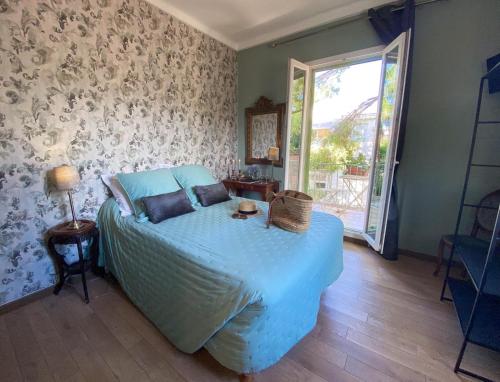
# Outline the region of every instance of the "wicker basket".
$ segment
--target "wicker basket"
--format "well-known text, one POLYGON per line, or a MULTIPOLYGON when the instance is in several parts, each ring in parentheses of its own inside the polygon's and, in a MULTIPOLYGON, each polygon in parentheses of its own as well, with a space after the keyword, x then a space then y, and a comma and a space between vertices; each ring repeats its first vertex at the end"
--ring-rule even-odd
POLYGON ((298 232, 305 232, 309 227, 311 218, 312 204, 312 198, 308 195, 301 192, 290 190, 285 190, 285 191, 270 195, 268 198, 270 204, 268 213, 267 228, 272 224, 289 231, 298 232))

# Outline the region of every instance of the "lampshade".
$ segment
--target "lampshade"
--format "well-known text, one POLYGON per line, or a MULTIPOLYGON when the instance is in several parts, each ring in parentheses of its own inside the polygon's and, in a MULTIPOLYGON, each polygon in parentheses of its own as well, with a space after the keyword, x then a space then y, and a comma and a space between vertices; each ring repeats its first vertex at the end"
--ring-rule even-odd
POLYGON ((269 147, 268 152, 268 160, 275 161, 279 160, 279 148, 277 147, 269 147))
POLYGON ((79 175, 76 169, 71 166, 63 165, 53 169, 53 177, 55 186, 57 190, 62 191, 67 191, 71 189, 77 185, 80 180, 79 175))

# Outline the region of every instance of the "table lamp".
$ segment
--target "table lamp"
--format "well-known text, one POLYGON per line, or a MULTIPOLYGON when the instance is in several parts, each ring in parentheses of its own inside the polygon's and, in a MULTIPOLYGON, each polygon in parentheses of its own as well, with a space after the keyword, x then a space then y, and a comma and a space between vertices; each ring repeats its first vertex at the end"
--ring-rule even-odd
POLYGON ((71 166, 63 165, 53 169, 53 176, 55 187, 58 191, 67 191, 69 197, 70 205, 72 213, 73 220, 68 225, 69 228, 74 229, 80 229, 80 224, 76 217, 72 197, 71 190, 76 186, 77 186, 80 180, 79 175, 76 169, 71 166))
POLYGON ((279 160, 279 148, 277 147, 269 147, 268 152, 268 160, 272 161, 271 162, 272 173, 271 174, 271 180, 274 181, 274 162, 279 160))

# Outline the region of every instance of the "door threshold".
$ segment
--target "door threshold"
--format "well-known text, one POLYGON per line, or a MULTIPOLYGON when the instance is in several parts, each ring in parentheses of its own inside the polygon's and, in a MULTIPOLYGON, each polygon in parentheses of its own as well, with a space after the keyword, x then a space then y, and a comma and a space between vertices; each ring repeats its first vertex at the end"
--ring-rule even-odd
POLYGON ((361 243, 367 243, 361 232, 357 231, 348 230, 344 230, 344 239, 350 240, 348 239, 350 239, 353 241, 361 243))

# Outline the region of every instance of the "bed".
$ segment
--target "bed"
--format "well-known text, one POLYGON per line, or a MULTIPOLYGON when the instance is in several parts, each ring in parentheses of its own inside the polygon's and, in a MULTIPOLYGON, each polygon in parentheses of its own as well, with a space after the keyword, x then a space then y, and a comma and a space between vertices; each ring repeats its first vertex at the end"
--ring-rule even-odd
POLYGON ((97 220, 101 231, 101 260, 117 279, 131 300, 177 348, 186 353, 192 353, 203 347, 222 365, 241 374, 255 373, 274 364, 315 326, 322 291, 338 278, 343 268, 342 255, 343 224, 337 217, 314 211, 309 232, 301 234, 285 231, 273 226, 267 230, 265 226, 267 203, 257 202, 265 214, 244 220, 230 218, 241 199, 234 196, 232 200, 207 207, 197 207, 195 212, 169 219, 157 224, 136 222, 133 216, 121 217, 116 200, 109 198, 101 207, 97 220))

